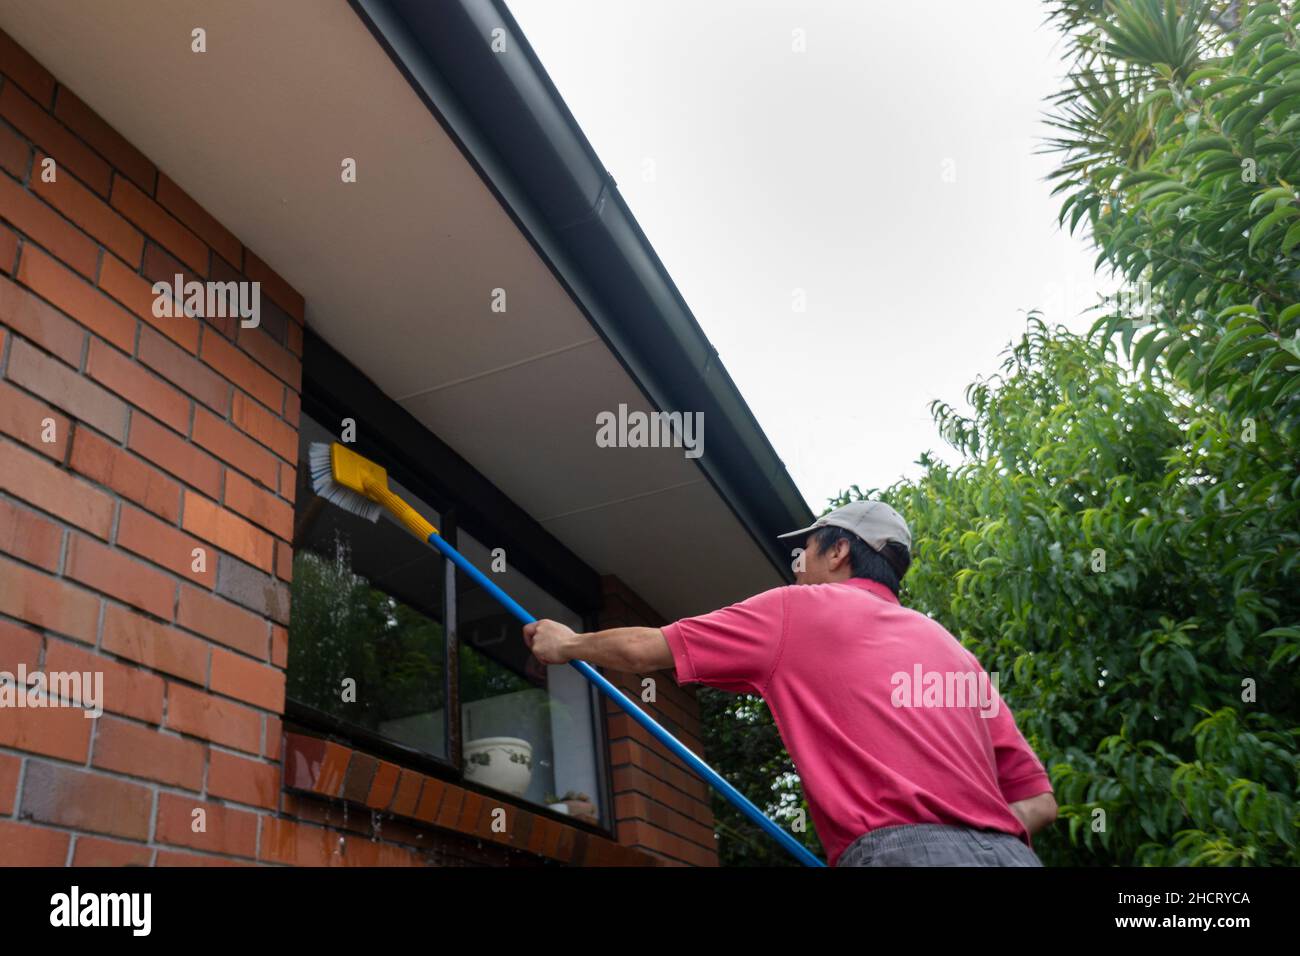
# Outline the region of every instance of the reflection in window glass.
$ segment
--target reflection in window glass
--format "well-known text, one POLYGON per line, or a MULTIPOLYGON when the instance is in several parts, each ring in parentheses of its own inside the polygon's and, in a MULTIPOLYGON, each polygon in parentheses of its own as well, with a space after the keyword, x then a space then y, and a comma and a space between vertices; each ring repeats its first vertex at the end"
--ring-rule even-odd
MULTIPOLYGON (((470 780, 593 822, 599 822, 601 814, 593 724, 593 690, 575 669, 566 664, 547 668, 536 661, 523 642, 519 623, 479 586, 458 571, 457 596, 461 708, 466 777, 470 780)), ((493 554, 464 531, 458 537, 459 551, 537 618, 552 618, 581 631, 582 619, 560 603, 506 563, 507 571, 492 571, 493 554)))
MULTIPOLYGON (((303 416, 300 433, 287 691, 292 699, 338 719, 433 756, 446 757, 443 606, 444 564, 442 557, 385 516, 373 524, 326 502, 312 492, 307 457, 310 443, 335 440, 319 423, 303 416)), ((391 479, 392 487, 436 525, 440 516, 391 479)))
MULTIPOLYGON (((362 520, 313 494, 307 460, 310 443, 335 440, 321 424, 303 415, 300 432, 287 693, 294 702, 419 752, 447 760, 444 611, 445 563, 441 555, 384 515, 377 524, 362 520)), ((520 624, 480 587, 456 573, 459 683, 464 779, 593 823, 603 821, 594 718, 595 690, 569 665, 546 667, 538 663, 522 641, 520 624)), ((516 570, 493 571, 493 555, 477 540, 462 531, 457 538, 458 549, 531 613, 582 629, 582 619, 516 570)), ((390 486, 437 527, 442 517, 390 476, 390 486)))

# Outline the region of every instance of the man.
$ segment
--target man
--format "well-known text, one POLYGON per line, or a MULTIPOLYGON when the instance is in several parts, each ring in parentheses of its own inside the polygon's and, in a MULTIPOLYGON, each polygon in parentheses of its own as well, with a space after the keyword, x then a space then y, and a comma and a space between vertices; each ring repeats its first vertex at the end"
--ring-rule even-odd
POLYGON ((536 658, 551 665, 577 659, 616 670, 644 672, 673 667, 678 683, 698 682, 729 691, 756 693, 764 698, 803 783, 815 827, 833 866, 1041 866, 1029 839, 1057 817, 1050 780, 978 660, 933 619, 899 605, 899 584, 910 565, 911 534, 901 514, 882 502, 861 501, 836 509, 806 528, 780 536, 805 542, 794 585, 776 588, 720 610, 658 628, 627 627, 580 635, 551 620, 525 626, 524 637, 536 658))

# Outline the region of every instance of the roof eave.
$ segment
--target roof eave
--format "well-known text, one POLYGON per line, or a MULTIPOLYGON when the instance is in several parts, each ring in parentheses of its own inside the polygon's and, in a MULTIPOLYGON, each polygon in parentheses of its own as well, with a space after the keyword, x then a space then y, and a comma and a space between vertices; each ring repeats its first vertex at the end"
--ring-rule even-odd
POLYGON ((445 0, 433 4, 410 0, 349 0, 355 10, 649 400, 660 410, 703 411, 707 438, 698 466, 779 573, 790 581, 789 557, 775 541, 776 534, 812 523, 812 513, 713 348, 507 8, 498 0, 445 0), (492 51, 493 31, 500 29, 507 53, 492 51))

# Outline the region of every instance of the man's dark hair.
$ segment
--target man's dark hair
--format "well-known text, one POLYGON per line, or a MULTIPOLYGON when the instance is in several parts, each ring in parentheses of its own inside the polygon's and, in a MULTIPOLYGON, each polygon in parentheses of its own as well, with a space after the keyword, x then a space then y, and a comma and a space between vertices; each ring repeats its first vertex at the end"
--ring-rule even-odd
POLYGON ((834 548, 840 540, 848 541, 850 547, 849 562, 852 577, 872 580, 889 588, 894 595, 898 597, 901 581, 910 566, 911 559, 908 547, 890 540, 881 551, 874 550, 860 537, 844 528, 831 525, 817 529, 810 535, 809 542, 815 544, 819 554, 834 548))

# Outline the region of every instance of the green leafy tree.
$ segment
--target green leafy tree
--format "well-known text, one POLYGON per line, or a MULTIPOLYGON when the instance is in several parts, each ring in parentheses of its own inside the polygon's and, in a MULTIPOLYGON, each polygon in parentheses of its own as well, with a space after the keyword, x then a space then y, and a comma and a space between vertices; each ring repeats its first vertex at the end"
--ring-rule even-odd
MULTIPOLYGON (((699 693, 705 748, 716 769, 771 818, 782 825, 815 854, 825 855, 811 823, 799 778, 764 700, 756 695, 727 693, 704 687, 699 693)), ((798 862, 723 798, 711 790, 715 827, 719 837, 720 862, 724 866, 799 866, 798 862)))
MULTIPOLYGON (((909 516, 916 558, 904 586, 903 603, 938 619, 1001 678, 1001 691, 1022 730, 1051 773, 1064 820, 1036 841, 1040 854, 1052 865, 1296 863, 1297 690, 1292 658, 1296 630, 1281 623, 1300 620, 1300 583, 1294 569, 1298 529, 1278 524, 1271 508, 1228 500, 1221 476, 1230 471, 1234 486, 1254 484, 1272 468, 1236 441, 1221 412, 1116 361, 1115 347, 1100 336, 1078 336, 1032 319, 1026 335, 1007 355, 1000 375, 971 385, 969 418, 938 402, 932 407, 941 432, 963 456, 955 467, 923 455, 924 476, 877 493, 853 487, 830 506, 863 497, 884 497, 909 516)), ((797 780, 762 704, 751 697, 705 697, 708 746, 731 779, 752 794, 770 794, 765 807, 777 817, 802 801, 797 780)), ((726 863, 782 862, 735 813, 716 807, 726 863)))
MULTIPOLYGON (((1297 421, 1300 417, 1300 209, 1295 184, 1300 172, 1300 55, 1296 51, 1300 13, 1295 4, 1140 0, 1063 0, 1050 5, 1073 53, 1071 84, 1055 100, 1058 136, 1049 146, 1062 154, 1057 190, 1066 196, 1060 216, 1089 230, 1099 247, 1098 264, 1124 279, 1127 291, 1093 326, 1102 341, 1117 339, 1126 359, 1171 392, 1195 400, 1170 482, 1197 488, 1197 501, 1177 503, 1198 534, 1207 534, 1220 548, 1218 594, 1243 612, 1222 623, 1220 633, 1202 633, 1194 650, 1200 664, 1206 641, 1223 640, 1239 669, 1253 644, 1271 673, 1273 694, 1259 704, 1277 718, 1276 731, 1295 726, 1294 680, 1278 681, 1272 672, 1300 658, 1296 578, 1300 522, 1297 421)), ((1210 862, 1294 859, 1294 817, 1282 824, 1284 808, 1259 787, 1259 763, 1250 759, 1239 777, 1214 776, 1201 767, 1184 768, 1174 784, 1203 799, 1209 789, 1227 789, 1235 817, 1248 816, 1255 831, 1270 812, 1287 848, 1208 838, 1213 828, 1179 835, 1177 859, 1210 862)), ((1254 745, 1231 713, 1221 712, 1204 729, 1208 750, 1254 745)), ((1164 515, 1157 512, 1143 528, 1160 527, 1164 515)))
MULTIPOLYGON (((905 584, 905 602, 938 618, 1005 680, 1004 695, 1053 777, 1065 820, 1036 843, 1048 862, 1084 864, 1293 864, 1297 863, 1297 661, 1300 657, 1300 435, 1300 193, 1300 60, 1296 4, 1195 0, 1050 0, 1049 17, 1064 35, 1071 69, 1052 110, 1062 224, 1085 231, 1098 247, 1097 265, 1122 279, 1123 293, 1104 305, 1089 337, 1048 329, 1035 319, 997 377, 971 386, 969 417, 939 402, 932 408, 943 435, 963 456, 955 467, 922 455, 923 476, 884 492, 912 521, 917 560, 905 584)), ((773 750, 761 710, 748 748, 731 739, 746 728, 733 717, 707 729, 725 770, 739 776, 762 767, 776 807, 801 799, 784 753, 773 750)), ((736 862, 752 860, 748 834, 723 856, 736 862)), ((724 838, 735 816, 718 809, 724 838)))
POLYGON ((883 495, 909 517, 915 540, 915 566, 906 580, 905 603, 938 619, 1002 679, 1001 690, 1028 740, 1050 770, 1065 824, 1051 829, 1037 844, 1046 861, 1061 864, 1239 865, 1296 862, 1297 690, 1293 669, 1286 666, 1283 622, 1300 621, 1300 580, 1287 562, 1299 544, 1297 529, 1279 526, 1269 508, 1235 495, 1269 474, 1270 465, 1243 450, 1221 412, 1120 366, 1105 339, 1078 336, 1031 321, 1028 333, 1008 354, 1000 375, 969 388, 970 418, 938 403, 933 409, 942 432, 964 455, 955 468, 923 456, 924 477, 893 486, 883 495), (1225 492, 1224 470, 1232 473, 1233 500, 1225 492))
POLYGON ((1128 282, 1126 292, 1098 322, 1099 329, 1119 336, 1127 357, 1138 367, 1150 367, 1162 355, 1172 381, 1222 409, 1242 429, 1253 423, 1257 452, 1279 465, 1279 477, 1295 481, 1294 460, 1283 456, 1295 447, 1300 404, 1300 204, 1295 184, 1300 176, 1300 54, 1296 50, 1300 11, 1274 3, 1243 4, 1156 0, 1067 0, 1050 4, 1073 55, 1069 86, 1057 96, 1051 121, 1059 133, 1047 146, 1061 155, 1056 191, 1065 196, 1060 221, 1087 230, 1099 247, 1097 263, 1128 282))

